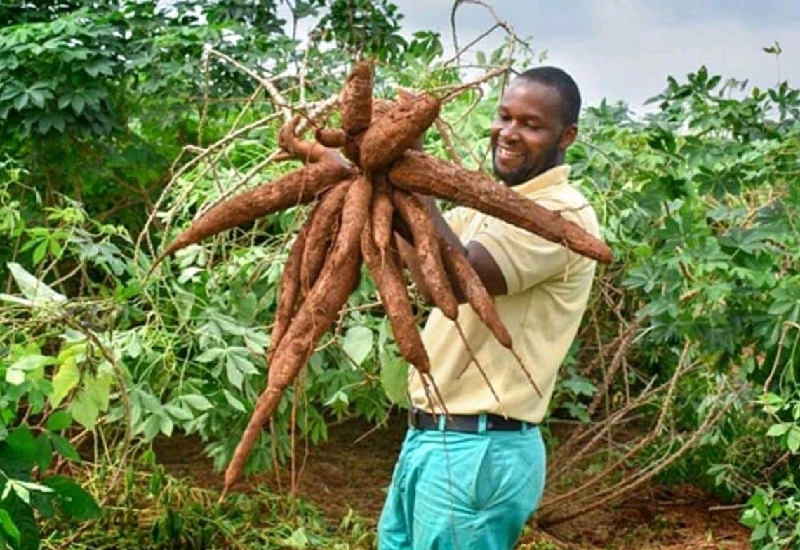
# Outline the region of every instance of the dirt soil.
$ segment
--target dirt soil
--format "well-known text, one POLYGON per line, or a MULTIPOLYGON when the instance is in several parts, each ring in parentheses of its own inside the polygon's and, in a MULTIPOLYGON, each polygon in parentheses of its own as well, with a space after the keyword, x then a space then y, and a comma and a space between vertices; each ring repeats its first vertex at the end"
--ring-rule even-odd
MULTIPOLYGON (((667 488, 652 486, 640 490, 637 494, 614 508, 606 508, 555 527, 545 532, 536 528, 534 520, 519 545, 519 550, 553 549, 603 550, 744 550, 749 548, 748 531, 737 522, 741 510, 725 506, 692 487, 667 488)), ((349 421, 330 428, 328 442, 310 449, 299 477, 298 495, 311 502, 336 525, 352 509, 372 524, 377 522, 405 430, 405 419, 399 416, 390 419, 386 426, 376 427, 362 421, 349 421)), ((156 445, 156 455, 167 471, 175 476, 192 478, 197 485, 206 488, 221 489, 223 474, 214 472, 210 460, 203 455, 201 442, 190 438, 177 445, 174 437, 156 445)), ((260 482, 277 489, 275 474, 249 477, 235 489, 244 491, 260 482)), ((288 469, 282 475, 282 490, 288 491, 290 475, 288 469)), ((297 461, 298 471, 303 460, 301 449, 297 461)))

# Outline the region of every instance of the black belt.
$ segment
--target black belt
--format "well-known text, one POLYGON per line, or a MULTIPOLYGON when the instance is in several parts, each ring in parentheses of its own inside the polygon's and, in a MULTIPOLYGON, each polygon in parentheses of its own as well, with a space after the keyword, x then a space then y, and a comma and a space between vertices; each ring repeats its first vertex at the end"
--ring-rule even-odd
MULTIPOLYGON (((488 431, 521 431, 526 428, 535 427, 537 424, 511 419, 507 419, 498 415, 485 413, 481 415, 449 415, 444 418, 444 431, 452 431, 474 433, 480 433, 481 416, 486 418, 485 428, 488 431)), ((438 430, 440 425, 438 419, 439 417, 418 409, 410 409, 408 416, 408 422, 411 427, 422 430, 438 430)))

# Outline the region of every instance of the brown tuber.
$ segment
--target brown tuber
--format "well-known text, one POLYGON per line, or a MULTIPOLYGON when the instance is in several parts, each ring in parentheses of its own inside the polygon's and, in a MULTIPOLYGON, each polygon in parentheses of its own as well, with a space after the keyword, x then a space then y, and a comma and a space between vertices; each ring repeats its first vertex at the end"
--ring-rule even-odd
MULTIPOLYGON (((398 252, 393 246, 395 232, 408 230, 434 305, 458 325, 458 296, 462 296, 503 346, 509 349, 524 368, 491 298, 463 252, 437 235, 432 218, 416 193, 433 196, 482 211, 603 263, 612 261, 611 249, 572 222, 482 175, 416 151, 425 132, 438 117, 441 101, 430 94, 401 91, 395 102, 372 98, 373 66, 364 60, 356 63, 340 95, 342 129, 317 128, 314 141, 304 141, 295 135, 298 118, 290 119, 279 132, 279 144, 286 158, 302 160, 307 166, 213 206, 166 247, 154 266, 165 256, 208 237, 283 209, 314 201, 314 207, 291 249, 281 277, 277 310, 268 352, 268 381, 225 474, 224 494, 230 491, 241 474, 251 448, 278 405, 286 387, 291 384, 315 350, 320 339, 341 314, 349 296, 359 283, 362 260, 375 283, 401 353, 422 375, 429 400, 434 392, 442 408, 447 411, 430 373, 430 362, 417 326, 398 252), (348 167, 331 147, 338 147, 354 165, 348 167)), ((526 369, 529 381, 539 391, 526 369)), ((489 377, 481 370, 490 389, 489 377)))

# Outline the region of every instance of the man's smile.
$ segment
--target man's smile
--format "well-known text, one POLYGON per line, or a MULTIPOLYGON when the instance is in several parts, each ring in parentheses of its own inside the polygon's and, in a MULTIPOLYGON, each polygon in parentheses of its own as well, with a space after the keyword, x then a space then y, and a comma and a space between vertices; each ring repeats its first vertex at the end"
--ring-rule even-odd
POLYGON ((495 158, 505 163, 515 164, 524 160, 525 156, 524 152, 517 151, 498 144, 495 150, 495 158))

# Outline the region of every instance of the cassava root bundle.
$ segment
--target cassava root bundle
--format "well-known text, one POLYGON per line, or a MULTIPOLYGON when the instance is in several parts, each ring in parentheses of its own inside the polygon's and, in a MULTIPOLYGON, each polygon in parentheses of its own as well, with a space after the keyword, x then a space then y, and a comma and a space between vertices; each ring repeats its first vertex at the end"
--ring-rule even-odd
MULTIPOLYGON (((433 302, 450 319, 457 322, 458 306, 457 295, 463 296, 503 346, 513 351, 513 342, 496 311, 493 301, 462 251, 437 235, 427 209, 417 194, 433 196, 482 211, 600 262, 611 262, 610 248, 571 222, 485 176, 411 149, 440 114, 441 101, 429 94, 402 93, 392 102, 373 99, 373 69, 370 63, 359 60, 349 76, 340 97, 341 128, 322 128, 315 131, 315 141, 304 141, 295 134, 296 120, 289 121, 279 132, 279 144, 287 157, 304 161, 305 166, 271 182, 221 202, 204 213, 162 251, 154 266, 164 257, 215 234, 294 205, 316 203, 291 248, 280 283, 277 310, 267 355, 268 382, 225 474, 223 496, 231 489, 243 470, 247 458, 264 424, 271 418, 285 390, 302 369, 358 284, 362 259, 375 283, 402 356, 419 371, 429 390, 439 395, 430 373, 430 363, 416 325, 399 254, 393 244, 396 219, 407 228, 433 302), (340 148, 351 165, 337 159, 330 148, 340 148)), ((527 369, 530 383, 538 391, 527 369)))

